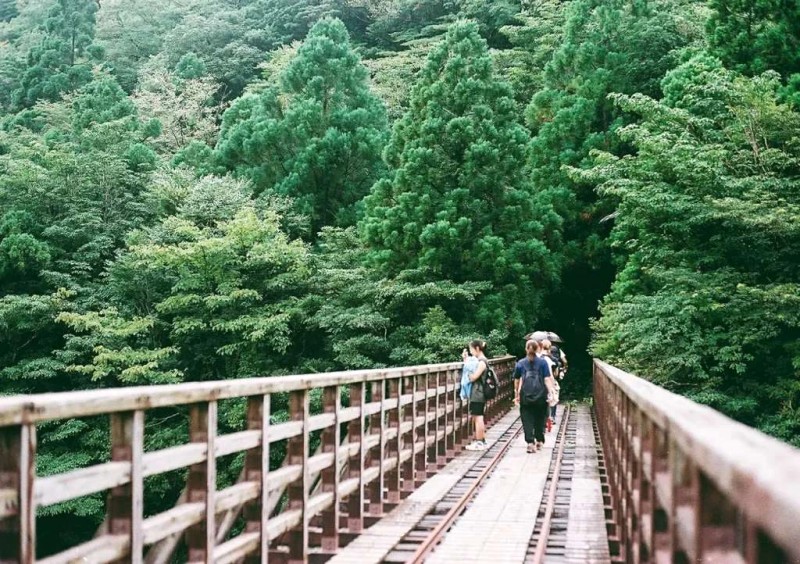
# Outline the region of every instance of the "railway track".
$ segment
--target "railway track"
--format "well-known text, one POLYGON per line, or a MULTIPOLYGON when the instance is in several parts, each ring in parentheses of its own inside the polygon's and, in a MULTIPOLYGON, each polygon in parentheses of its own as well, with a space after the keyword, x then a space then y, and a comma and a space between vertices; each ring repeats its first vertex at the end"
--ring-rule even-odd
POLYGON ((486 450, 465 475, 434 507, 431 511, 422 518, 412 530, 408 532, 382 562, 390 563, 422 562, 441 540, 446 532, 464 511, 478 490, 516 438, 523 431, 519 417, 491 447, 486 450))
MULTIPOLYGON (((521 420, 517 419, 508 429, 474 464, 464 477, 403 538, 384 559, 384 563, 421 563, 433 551, 447 532, 464 512, 487 478, 522 431, 521 420)), ((538 519, 525 562, 543 562, 545 556, 558 553, 559 547, 563 553, 566 530, 566 516, 569 506, 569 485, 572 465, 565 445, 575 434, 575 423, 570 417, 571 411, 567 406, 563 413, 564 420, 559 430, 554 454, 550 467, 538 519)))
POLYGON ((572 478, 574 470, 575 451, 566 447, 570 444, 574 444, 577 430, 577 422, 575 417, 571 417, 572 410, 565 406, 563 414, 564 419, 560 427, 544 490, 536 524, 528 546, 525 562, 538 564, 545 561, 554 562, 565 557, 567 528, 572 490, 572 478))

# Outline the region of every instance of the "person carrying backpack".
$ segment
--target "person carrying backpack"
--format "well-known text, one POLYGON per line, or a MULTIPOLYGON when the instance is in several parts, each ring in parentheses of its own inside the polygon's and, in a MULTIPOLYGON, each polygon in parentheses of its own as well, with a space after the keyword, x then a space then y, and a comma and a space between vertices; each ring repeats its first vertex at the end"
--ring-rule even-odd
POLYGON ((517 362, 514 373, 515 385, 515 403, 519 406, 528 453, 535 453, 544 446, 544 429, 549 410, 547 402, 548 393, 552 394, 554 390, 552 373, 548 364, 542 356, 542 346, 540 341, 530 340, 526 343, 526 357, 517 362))
POLYGON ((472 417, 475 439, 472 443, 466 446, 465 450, 476 451, 486 450, 485 436, 484 412, 487 399, 492 399, 491 396, 487 398, 485 377, 491 373, 489 362, 484 353, 487 344, 481 340, 473 340, 469 345, 470 352, 477 360, 477 366, 474 372, 467 377, 472 383, 469 399, 469 412, 472 417))
POLYGON ((472 383, 470 378, 477 368, 478 364, 478 359, 470 354, 468 346, 462 350, 462 359, 464 363, 462 369, 460 384, 460 397, 462 401, 468 401, 471 395, 472 383))
POLYGON ((546 420, 546 432, 550 432, 555 421, 556 411, 556 407, 559 401, 559 395, 560 389, 559 380, 561 376, 561 353, 557 346, 553 344, 547 339, 542 342, 542 357, 548 363, 551 373, 553 381, 553 393, 548 395, 549 415, 546 420))
MULTIPOLYGON (((559 380, 563 380, 567 372, 568 363, 565 353, 556 344, 552 344, 550 351, 550 355, 555 363, 555 369, 553 375, 557 390, 560 390, 559 380)), ((554 424, 556 417, 556 404, 559 402, 557 400, 551 407, 550 418, 554 424)))

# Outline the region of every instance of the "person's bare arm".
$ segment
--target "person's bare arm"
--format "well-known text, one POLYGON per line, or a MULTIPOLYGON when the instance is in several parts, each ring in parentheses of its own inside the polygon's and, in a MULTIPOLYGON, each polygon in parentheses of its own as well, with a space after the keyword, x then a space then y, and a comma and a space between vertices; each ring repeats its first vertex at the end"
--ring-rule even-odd
POLYGON ((548 374, 544 380, 545 385, 549 393, 553 393, 555 389, 554 378, 552 370, 552 366, 548 363, 547 364, 548 370, 548 374))
POLYGON ((484 361, 479 361, 478 366, 474 373, 469 377, 471 382, 476 382, 482 375, 485 370, 486 365, 484 361))

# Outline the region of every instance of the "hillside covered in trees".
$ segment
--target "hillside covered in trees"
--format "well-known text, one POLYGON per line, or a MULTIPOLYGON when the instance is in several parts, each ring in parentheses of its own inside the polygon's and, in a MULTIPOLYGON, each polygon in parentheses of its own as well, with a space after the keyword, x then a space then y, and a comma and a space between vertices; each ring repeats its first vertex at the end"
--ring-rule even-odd
MULTIPOLYGON (((0 394, 37 393, 453 361, 469 338, 486 337, 490 354, 522 354, 523 334, 540 327, 561 333, 572 364, 564 391, 576 398, 589 393, 591 353, 785 440, 800 446, 800 1, 789 0, 0 0, 0 394)), ((107 422, 91 419, 42 426, 38 472, 43 475, 86 465, 107 449, 107 422)), ((44 553, 93 533, 102 518, 103 499, 99 496, 46 508, 49 529, 70 531, 42 540, 44 553)), ((174 444, 186 435, 185 412, 163 409, 147 420, 148 449, 174 444)), ((178 497, 181 479, 167 475, 147 485, 146 511, 157 512, 178 497)), ((220 416, 221 431, 242 428, 244 407, 234 404, 220 416)), ((233 459, 220 466, 220 482, 236 477, 242 461, 233 459)))

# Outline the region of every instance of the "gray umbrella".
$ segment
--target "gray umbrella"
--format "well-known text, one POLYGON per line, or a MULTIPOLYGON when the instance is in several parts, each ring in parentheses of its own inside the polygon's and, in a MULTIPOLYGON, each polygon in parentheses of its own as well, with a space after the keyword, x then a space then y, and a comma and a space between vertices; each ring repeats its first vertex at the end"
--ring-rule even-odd
POLYGON ((554 343, 561 343, 564 341, 556 333, 549 331, 535 331, 525 336, 526 340, 532 339, 540 341, 546 339, 554 343))

